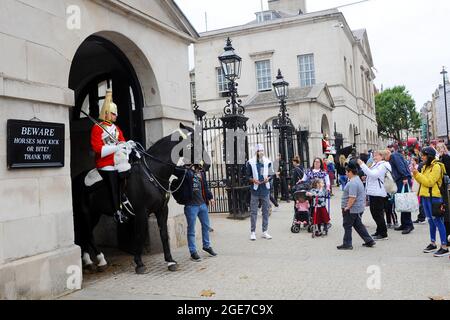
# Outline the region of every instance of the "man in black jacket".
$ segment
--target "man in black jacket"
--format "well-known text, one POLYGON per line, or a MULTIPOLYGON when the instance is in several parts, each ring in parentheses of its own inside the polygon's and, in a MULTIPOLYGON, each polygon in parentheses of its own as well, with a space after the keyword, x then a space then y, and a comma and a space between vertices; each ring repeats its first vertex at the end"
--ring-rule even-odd
MULTIPOLYGON (((392 175, 397 185, 398 193, 411 189, 412 181, 412 176, 406 161, 400 152, 396 151, 390 155, 388 160, 391 165, 392 169, 392 175)), ((402 234, 408 234, 414 230, 413 222, 411 216, 411 212, 401 212, 401 225, 394 230, 398 231, 402 231, 402 234)))
POLYGON ((211 247, 209 236, 210 227, 208 207, 209 203, 214 204, 213 196, 209 189, 205 174, 201 165, 196 164, 186 168, 186 172, 180 172, 176 174, 179 181, 184 183, 174 195, 175 198, 179 204, 185 205, 184 211, 187 221, 187 233, 188 245, 192 260, 197 262, 201 260, 196 248, 195 226, 197 217, 199 218, 202 226, 202 232, 203 250, 211 256, 216 256, 216 254, 211 247), (183 181, 183 174, 185 176, 183 181))

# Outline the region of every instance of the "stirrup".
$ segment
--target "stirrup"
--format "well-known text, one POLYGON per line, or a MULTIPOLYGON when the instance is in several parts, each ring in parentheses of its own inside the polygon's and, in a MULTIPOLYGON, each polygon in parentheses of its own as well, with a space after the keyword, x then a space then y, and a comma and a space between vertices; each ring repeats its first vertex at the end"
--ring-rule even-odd
POLYGON ((128 199, 124 194, 123 196, 125 199, 125 201, 123 201, 122 200, 121 205, 130 215, 135 216, 134 209, 132 205, 128 199))
POLYGON ((125 215, 119 210, 114 213, 114 218, 117 223, 122 224, 127 223, 129 219, 126 215, 125 215))

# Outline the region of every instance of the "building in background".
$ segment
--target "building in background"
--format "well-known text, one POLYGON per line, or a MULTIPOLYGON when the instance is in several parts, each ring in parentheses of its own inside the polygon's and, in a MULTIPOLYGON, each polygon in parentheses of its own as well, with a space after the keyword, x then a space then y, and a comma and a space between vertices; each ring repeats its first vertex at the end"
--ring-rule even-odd
POLYGON ((424 144, 428 144, 432 140, 436 139, 435 113, 434 109, 434 105, 432 101, 427 101, 424 105, 420 111, 421 119, 421 142, 424 144))
POLYGON ((290 85, 291 96, 288 100, 289 114, 295 126, 305 128, 309 131, 310 157, 321 155, 321 140, 324 134, 328 134, 333 140, 335 132, 342 134, 345 146, 356 143, 359 152, 378 147, 378 135, 375 111, 373 60, 366 30, 351 30, 342 13, 335 9, 308 13, 304 0, 271 0, 267 11, 256 13, 256 19, 244 25, 202 33, 199 40, 195 45, 195 84, 197 101, 201 108, 209 113, 220 116, 224 107, 228 89, 217 57, 222 53, 227 37, 232 39, 235 50, 242 58, 242 74, 238 90, 246 108, 246 116, 250 118, 249 124, 270 123, 278 114, 279 106, 272 91, 272 84, 279 68, 290 85))
MULTIPOLYGON (((444 91, 444 86, 441 84, 432 96, 432 103, 435 114, 435 139, 446 139, 447 133, 446 112, 445 108, 444 91)), ((448 108, 447 112, 449 124, 449 133, 450 131, 450 83, 447 79, 447 86, 446 84, 447 94, 447 98, 448 108)))

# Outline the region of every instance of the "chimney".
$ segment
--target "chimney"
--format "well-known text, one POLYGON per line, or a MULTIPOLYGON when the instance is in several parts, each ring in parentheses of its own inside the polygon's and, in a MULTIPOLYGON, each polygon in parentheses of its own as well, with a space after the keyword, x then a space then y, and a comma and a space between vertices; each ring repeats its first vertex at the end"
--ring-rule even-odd
POLYGON ((280 11, 288 13, 297 15, 298 14, 302 14, 306 13, 306 0, 268 0, 269 10, 280 11))

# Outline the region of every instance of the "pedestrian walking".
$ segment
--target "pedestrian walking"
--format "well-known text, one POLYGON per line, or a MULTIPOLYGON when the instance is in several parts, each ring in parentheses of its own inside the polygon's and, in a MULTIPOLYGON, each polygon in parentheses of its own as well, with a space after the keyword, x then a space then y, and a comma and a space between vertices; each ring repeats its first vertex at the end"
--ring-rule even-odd
MULTIPOLYGON (((400 193, 406 188, 410 187, 412 183, 412 178, 411 173, 408 167, 407 163, 402 154, 397 151, 387 156, 392 168, 392 175, 397 185, 397 192, 400 193)), ((401 225, 394 230, 398 231, 402 231, 402 234, 408 234, 414 230, 414 227, 411 215, 411 212, 401 212, 401 225)))
POLYGON ((362 222, 361 217, 365 207, 366 195, 363 184, 357 173, 358 173, 357 166, 353 163, 348 163, 346 170, 349 181, 344 190, 341 205, 343 217, 343 225, 345 233, 342 245, 337 247, 338 250, 353 250, 352 241, 352 229, 353 227, 364 241, 363 247, 373 247, 376 243, 371 236, 370 236, 362 222))
POLYGON ((269 204, 270 182, 270 178, 274 174, 271 161, 264 156, 264 147, 262 144, 258 144, 255 149, 255 156, 247 162, 246 171, 247 176, 251 185, 251 199, 250 203, 251 221, 251 231, 250 240, 255 241, 256 239, 256 228, 258 205, 261 201, 262 209, 262 237, 266 239, 272 239, 272 236, 268 233, 269 219, 269 204))
POLYGON ((443 203, 442 195, 440 190, 440 186, 443 182, 443 176, 445 173, 445 168, 444 164, 436 160, 436 151, 432 148, 428 147, 423 149, 422 154, 422 159, 425 163, 421 173, 417 170, 412 171, 414 178, 420 185, 419 193, 423 204, 424 210, 427 217, 430 228, 430 233, 431 243, 424 250, 425 253, 430 253, 434 252, 435 257, 449 256, 449 250, 447 246, 447 237, 444 222, 444 213, 440 210, 443 203), (439 231, 441 246, 439 251, 436 242, 436 231, 439 231))
POLYGON ((370 209, 373 218, 377 225, 376 233, 371 236, 377 241, 382 240, 387 240, 388 236, 386 222, 384 216, 384 211, 386 199, 388 195, 385 189, 384 184, 385 177, 387 172, 392 170, 390 164, 383 160, 385 156, 385 151, 376 151, 373 155, 373 164, 370 169, 362 160, 358 160, 358 163, 366 176, 367 176, 366 183, 366 193, 369 197, 370 209))

